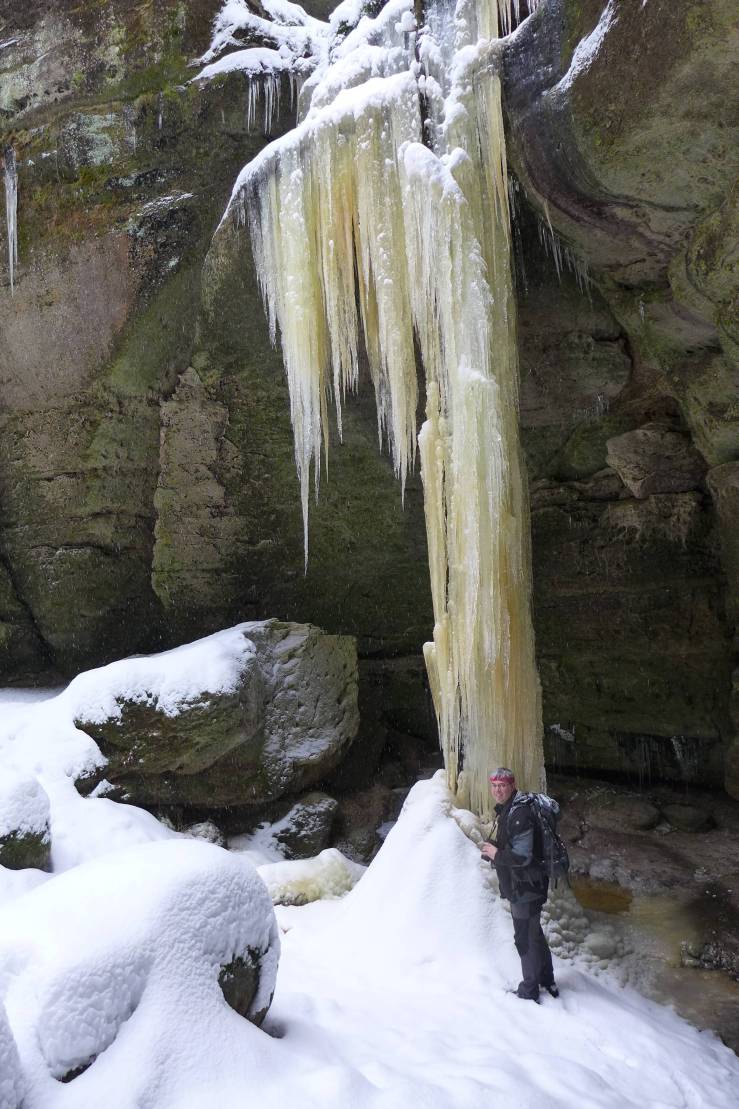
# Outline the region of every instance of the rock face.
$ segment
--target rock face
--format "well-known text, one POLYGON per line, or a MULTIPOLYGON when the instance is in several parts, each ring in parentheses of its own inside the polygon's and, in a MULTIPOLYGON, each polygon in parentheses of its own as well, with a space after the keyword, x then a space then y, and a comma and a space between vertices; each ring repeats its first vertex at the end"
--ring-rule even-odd
MULTIPOLYGON (((367 721, 346 778, 365 785, 379 759, 388 728, 421 737, 433 734, 423 683, 409 680, 432 627, 420 480, 410 480, 403 508, 389 459, 377 450, 374 399, 366 382, 344 410, 344 445, 331 444, 331 471, 311 512, 310 557, 306 574, 287 391, 279 352, 271 347, 244 229, 219 222, 237 173, 267 138, 246 132, 242 76, 232 73, 197 89, 189 62, 206 48, 218 0, 148 5, 41 0, 32 6, 0 5, 0 117, 18 161, 20 255, 12 297, 6 277, 0 299, 0 681, 53 669, 67 674, 129 654, 181 643, 237 622, 275 616, 354 636, 369 667, 367 721)), ((722 781, 739 797, 736 709, 732 709, 732 636, 737 614, 737 431, 735 205, 730 152, 736 145, 730 109, 733 7, 727 0, 634 6, 631 0, 547 0, 502 49, 509 150, 516 176, 522 433, 532 487, 535 619, 550 764, 722 781)), ((293 124, 286 110, 276 130, 293 124)))
POLYGON ((535 208, 540 240, 565 268, 564 279, 548 305, 546 270, 538 261, 526 203, 520 205, 522 252, 530 287, 521 307, 524 436, 534 481, 532 493, 537 631, 550 761, 576 768, 601 767, 634 774, 721 781, 725 762, 728 788, 737 789, 728 750, 736 725, 730 714, 732 631, 736 621, 734 557, 737 511, 730 473, 739 452, 736 312, 737 269, 729 247, 736 218, 732 148, 736 148, 736 123, 724 91, 733 81, 735 34, 732 6, 725 0, 635 7, 626 0, 548 0, 502 49, 509 153, 522 193, 535 208), (590 290, 590 312, 574 289, 584 274, 590 290), (528 319, 534 305, 543 323, 528 319))
POLYGON ((151 805, 178 805, 215 808, 262 805, 284 795, 302 791, 331 772, 354 737, 358 728, 356 647, 352 638, 326 635, 314 627, 271 620, 240 625, 233 631, 243 637, 245 652, 237 677, 225 690, 205 688, 174 705, 162 694, 150 694, 145 677, 137 681, 138 688, 131 690, 123 662, 121 666, 120 693, 112 690, 116 708, 105 719, 99 711, 86 720, 83 710, 74 723, 97 741, 108 763, 79 786, 86 793, 104 780, 114 788, 105 795, 151 805))
POLYGON ((97 5, 47 0, 23 11, 0 9, 2 118, 18 164, 19 259, 13 296, 5 283, 0 299, 0 675, 54 667, 68 674, 127 654, 193 638, 237 621, 272 616, 304 620, 359 637, 364 647, 416 651, 431 620, 419 479, 410 484, 404 511, 389 459, 378 452, 375 412, 368 394, 348 416, 344 449, 332 452, 332 474, 312 519, 310 568, 304 576, 300 512, 286 387, 279 352, 272 349, 251 266, 249 242, 229 222, 210 245, 240 167, 268 140, 246 130, 244 77, 237 72, 197 88, 189 62, 206 48, 220 0, 142 6, 116 0, 100 15, 97 5))

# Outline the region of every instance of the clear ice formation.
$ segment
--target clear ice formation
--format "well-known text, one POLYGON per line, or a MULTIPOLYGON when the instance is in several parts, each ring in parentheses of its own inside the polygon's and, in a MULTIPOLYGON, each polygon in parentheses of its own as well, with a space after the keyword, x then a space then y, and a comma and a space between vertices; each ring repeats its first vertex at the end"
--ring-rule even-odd
POLYGON ((402 488, 419 450, 423 480, 435 627, 424 649, 449 783, 463 802, 481 813, 489 813, 488 771, 496 764, 513 765, 524 788, 543 786, 541 705, 531 615, 530 522, 518 431, 518 373, 506 164, 496 40, 517 12, 509 0, 433 0, 425 5, 426 25, 417 29, 413 0, 389 0, 376 17, 356 20, 357 0, 346 0, 330 18, 334 37, 301 93, 302 120, 294 130, 267 147, 240 173, 230 209, 249 223, 258 276, 274 341, 279 333, 288 380, 307 557, 311 469, 317 496, 322 454, 328 456, 328 408, 333 400, 340 432, 345 394, 357 386, 361 353, 365 350, 376 395, 379 438, 387 443, 402 488), (417 438, 418 358, 426 376, 426 419, 417 438), (351 9, 356 27, 343 37, 334 31, 351 9))
POLYGON ((8 265, 11 293, 14 293, 14 275, 18 260, 17 209, 17 165, 15 152, 12 146, 6 146, 4 153, 4 176, 6 220, 8 251, 8 265))

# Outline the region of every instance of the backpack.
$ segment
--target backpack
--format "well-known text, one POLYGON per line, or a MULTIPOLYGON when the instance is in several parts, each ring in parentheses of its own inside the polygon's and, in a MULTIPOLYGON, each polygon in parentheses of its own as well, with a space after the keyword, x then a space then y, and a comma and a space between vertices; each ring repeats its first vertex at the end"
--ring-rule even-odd
POLYGON ((539 831, 539 841, 541 853, 541 865, 555 889, 561 878, 569 886, 569 873, 570 863, 567 847, 556 829, 560 814, 560 807, 556 800, 543 793, 528 793, 521 800, 529 804, 535 820, 535 824, 539 831))

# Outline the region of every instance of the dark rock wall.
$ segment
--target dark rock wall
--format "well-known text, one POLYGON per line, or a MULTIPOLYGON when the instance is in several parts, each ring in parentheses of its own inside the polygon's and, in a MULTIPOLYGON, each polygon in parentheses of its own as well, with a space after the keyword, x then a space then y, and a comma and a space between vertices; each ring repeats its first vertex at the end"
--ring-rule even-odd
MULTIPOLYGON (((736 488, 739 447, 736 308, 736 146, 736 14, 727 0, 684 0, 637 5, 626 0, 547 0, 503 51, 510 158, 526 199, 535 206, 543 241, 569 247, 579 274, 588 273, 591 308, 601 316, 597 328, 573 329, 585 344, 573 378, 563 344, 546 335, 577 318, 544 283, 543 343, 529 367, 524 329, 524 373, 536 377, 537 419, 524 431, 535 477, 532 490, 537 630, 551 756, 570 766, 595 766, 721 780, 722 764, 736 767, 735 725, 730 716, 732 637, 736 619, 736 488), (616 340, 625 359, 621 364, 586 353, 589 333, 599 353, 616 340), (605 372, 597 397, 582 405, 580 380, 605 372), (573 428, 574 404, 557 417, 558 381, 581 410, 573 428), (552 427, 567 424, 566 442, 552 427)), ((727 770, 727 788, 739 792, 736 770, 727 770)), ((525 330, 530 296, 520 313, 525 330)))
MULTIPOLYGON (((374 402, 366 384, 346 410, 344 444, 335 443, 311 518, 309 572, 303 573, 302 531, 286 389, 279 353, 271 349, 244 232, 227 221, 214 236, 238 170, 266 140, 245 130, 246 85, 238 73, 196 90, 188 62, 205 48, 218 1, 85 4, 48 0, 22 6, 0 1, 0 63, 0 121, 19 164, 20 263, 13 297, 5 268, 0 289, 0 670, 3 681, 54 669, 63 673, 207 633, 237 620, 277 616, 356 635, 363 657, 416 655, 432 627, 420 481, 410 481, 403 508, 388 458, 377 450, 374 402)), ((720 778, 731 735, 731 630, 736 617, 737 404, 730 145, 729 3, 613 0, 603 43, 592 64, 561 84, 577 46, 607 10, 605 0, 548 0, 503 51, 511 160, 521 186, 517 208, 523 436, 531 477, 536 627, 550 759, 571 766, 720 778), (579 264, 558 274, 551 256, 569 242, 579 264)), ((384 723, 397 730, 396 693, 383 679, 384 723)))

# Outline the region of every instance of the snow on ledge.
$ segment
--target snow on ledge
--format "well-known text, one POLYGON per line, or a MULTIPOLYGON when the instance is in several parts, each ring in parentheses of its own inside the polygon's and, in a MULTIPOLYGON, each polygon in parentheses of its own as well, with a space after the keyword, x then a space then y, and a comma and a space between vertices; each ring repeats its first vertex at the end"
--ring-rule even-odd
POLYGON ((168 716, 176 715, 189 705, 214 695, 234 692, 238 687, 251 660, 256 654, 255 644, 244 634, 246 625, 242 624, 159 654, 127 658, 80 674, 69 685, 59 699, 59 707, 70 711, 74 718, 93 723, 101 723, 109 719, 120 720, 122 701, 149 704, 168 716))

